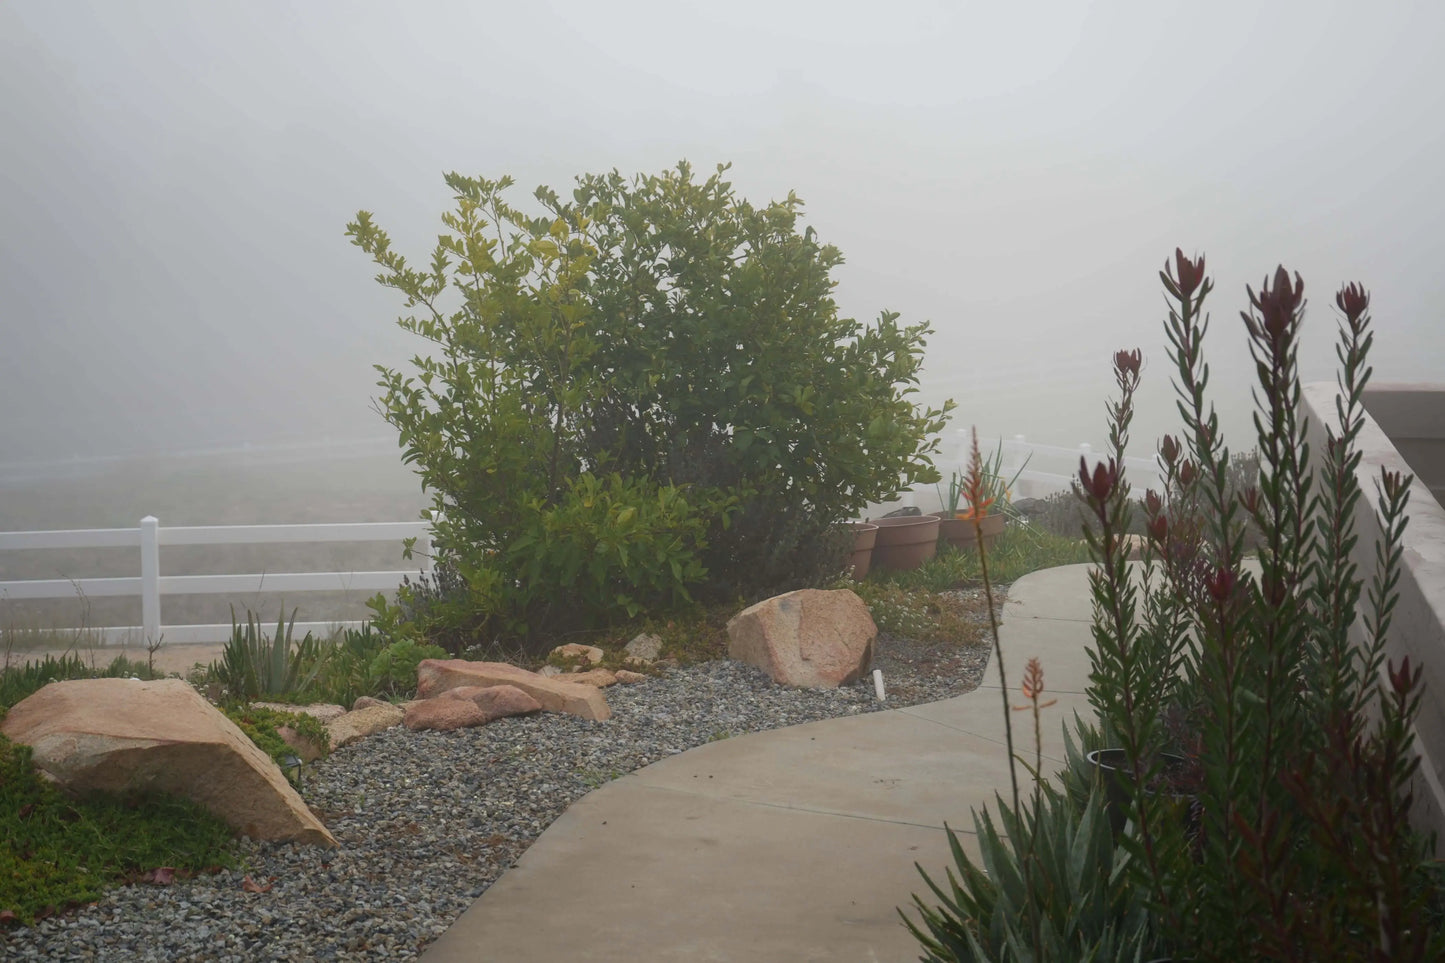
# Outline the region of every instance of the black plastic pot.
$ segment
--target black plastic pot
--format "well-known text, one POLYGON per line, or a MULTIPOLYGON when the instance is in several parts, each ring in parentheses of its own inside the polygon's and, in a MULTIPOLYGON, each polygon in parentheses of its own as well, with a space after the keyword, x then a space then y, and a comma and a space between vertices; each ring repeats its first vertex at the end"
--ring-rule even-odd
MULTIPOLYGON (((1086 758, 1098 771, 1106 792, 1106 806, 1112 831, 1116 840, 1122 835, 1130 813, 1132 793, 1132 780, 1126 751, 1120 747, 1091 751, 1086 758)), ((1185 793, 1169 793, 1182 815, 1186 837, 1194 841, 1199 836, 1201 811, 1197 796, 1185 793)), ((1161 758, 1166 770, 1187 767, 1187 758, 1171 753, 1162 753, 1161 758)))

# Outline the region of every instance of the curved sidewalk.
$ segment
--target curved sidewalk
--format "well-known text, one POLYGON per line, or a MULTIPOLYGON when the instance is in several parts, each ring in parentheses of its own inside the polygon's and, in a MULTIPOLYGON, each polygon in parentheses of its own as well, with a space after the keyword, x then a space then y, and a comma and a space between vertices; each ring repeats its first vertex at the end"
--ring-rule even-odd
MULTIPOLYGON (((983 685, 974 692, 936 703, 812 723, 709 743, 638 770, 590 793, 570 807, 422 956, 424 963, 543 961, 706 961, 710 963, 914 960, 920 949, 895 912, 927 891, 914 861, 939 880, 950 863, 944 822, 959 831, 974 856, 971 809, 992 803, 995 791, 1007 792, 1009 781, 997 665, 992 659, 983 685)), ((1014 702, 1022 702, 1017 683, 1027 658, 1038 656, 1044 666, 1047 695, 1060 703, 1044 712, 1044 753, 1062 764, 1062 721, 1085 712, 1091 612, 1086 563, 1033 573, 1012 584, 1000 635, 1014 702)), ((1030 717, 1014 714, 1017 748, 1032 747, 1030 717)))

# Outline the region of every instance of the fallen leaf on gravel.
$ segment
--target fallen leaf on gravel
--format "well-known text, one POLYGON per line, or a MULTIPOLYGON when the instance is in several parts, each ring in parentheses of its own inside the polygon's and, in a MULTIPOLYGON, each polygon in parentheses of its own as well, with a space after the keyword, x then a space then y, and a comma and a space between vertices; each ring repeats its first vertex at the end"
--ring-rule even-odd
POLYGON ((243 878, 242 884, 242 888, 245 892, 256 893, 265 893, 272 889, 273 884, 269 883, 262 885, 257 883, 248 875, 243 878))

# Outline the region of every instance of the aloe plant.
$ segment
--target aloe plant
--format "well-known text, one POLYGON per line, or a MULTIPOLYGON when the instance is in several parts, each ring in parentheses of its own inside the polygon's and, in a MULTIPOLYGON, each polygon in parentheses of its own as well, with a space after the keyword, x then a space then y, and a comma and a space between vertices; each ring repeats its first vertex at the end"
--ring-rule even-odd
POLYGON ((296 612, 294 607, 288 624, 283 607, 274 633, 268 638, 263 632, 258 617, 247 609, 245 626, 237 621, 233 606, 232 611, 232 634, 225 646, 222 661, 212 667, 231 696, 248 700, 264 697, 279 697, 300 693, 312 684, 325 662, 321 642, 308 631, 293 651, 292 641, 296 612))

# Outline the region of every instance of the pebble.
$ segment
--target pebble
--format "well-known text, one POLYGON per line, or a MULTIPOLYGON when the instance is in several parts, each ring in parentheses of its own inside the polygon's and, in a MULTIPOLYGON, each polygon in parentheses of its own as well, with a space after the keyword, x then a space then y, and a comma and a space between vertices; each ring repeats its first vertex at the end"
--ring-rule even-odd
POLYGON ((981 679, 990 654, 987 645, 930 644, 879 636, 873 665, 884 672, 889 699, 878 703, 870 676, 834 690, 797 690, 775 685, 759 668, 724 660, 671 669, 644 683, 606 689, 613 717, 603 724, 552 712, 503 719, 478 728, 445 733, 394 728, 345 747, 304 769, 304 797, 341 844, 337 850, 241 840, 244 867, 160 886, 139 884, 115 888, 94 904, 0 935, 0 953, 6 960, 197 961, 412 960, 447 929, 573 801, 614 778, 709 741, 834 717, 928 702, 971 691, 981 679), (242 889, 245 878, 270 889, 259 894, 242 889))

